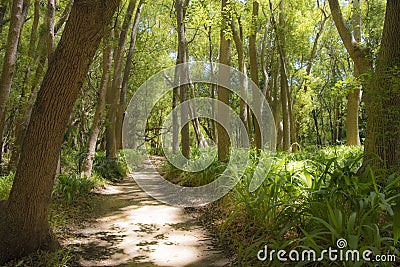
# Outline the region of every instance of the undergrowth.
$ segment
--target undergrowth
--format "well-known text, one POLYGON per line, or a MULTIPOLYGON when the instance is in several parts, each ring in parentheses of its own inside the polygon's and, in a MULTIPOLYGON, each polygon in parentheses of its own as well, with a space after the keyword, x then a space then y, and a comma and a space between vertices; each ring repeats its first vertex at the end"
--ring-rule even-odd
MULTIPOLYGON (((262 155, 259 157, 251 156, 250 163, 240 181, 230 193, 216 203, 221 215, 216 220, 220 237, 232 245, 238 254, 238 265, 243 266, 324 266, 328 265, 345 266, 375 266, 371 262, 357 261, 329 261, 326 254, 321 262, 309 260, 295 262, 291 261, 283 262, 274 257, 261 262, 257 257, 258 252, 267 246, 269 251, 276 250, 295 251, 314 250, 318 253, 330 247, 337 249, 337 240, 344 239, 348 242, 343 251, 358 249, 361 253, 367 249, 372 251, 373 255, 388 254, 399 256, 400 216, 400 176, 393 175, 378 182, 372 171, 369 175, 369 179, 359 179, 357 173, 362 161, 362 147, 353 148, 340 146, 322 149, 305 151, 296 154, 278 153, 273 156, 262 155), (250 182, 255 177, 266 178, 261 186, 253 192, 249 191, 250 182), (261 168, 256 168, 258 161, 261 168)), ((195 173, 181 172, 167 163, 165 168, 166 172, 178 177, 181 184, 188 186, 205 184, 216 178, 223 170, 222 163, 215 162, 203 172, 195 173)), ((386 266, 392 266, 393 262, 388 262, 386 266)))

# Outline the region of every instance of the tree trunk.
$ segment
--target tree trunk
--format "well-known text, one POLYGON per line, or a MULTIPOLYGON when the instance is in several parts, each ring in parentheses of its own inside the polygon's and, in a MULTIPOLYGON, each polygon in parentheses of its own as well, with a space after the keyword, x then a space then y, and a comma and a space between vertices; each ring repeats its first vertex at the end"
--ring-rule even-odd
MULTIPOLYGON (((214 67, 212 61, 213 63, 213 55, 212 34, 212 29, 210 25, 208 28, 207 36, 208 34, 209 56, 208 54, 210 66, 210 75, 212 81, 214 78, 214 67)), ((216 129, 215 116, 215 105, 213 100, 212 105, 212 109, 211 111, 212 119, 210 120, 209 121, 211 125, 211 135, 209 136, 212 140, 216 141, 217 137, 216 129)), ((215 84, 211 84, 210 87, 210 97, 215 100, 215 94, 216 88, 215 84)))
MULTIPOLYGON (((248 126, 248 114, 247 112, 248 108, 246 103, 248 96, 248 85, 247 74, 244 52, 243 40, 235 26, 235 22, 233 20, 231 23, 231 28, 235 45, 237 51, 238 57, 238 67, 240 72, 244 73, 245 77, 240 77, 240 93, 243 98, 240 99, 240 111, 239 115, 245 127, 246 132, 240 134, 241 136, 240 140, 245 140, 243 135, 248 135, 250 134, 248 126)), ((241 27, 240 23, 238 27, 241 27)))
POLYGON ((108 138, 107 139, 108 143, 107 146, 109 147, 107 155, 108 158, 115 159, 118 157, 118 150, 120 146, 122 134, 118 129, 122 129, 122 125, 119 124, 123 122, 120 122, 117 118, 119 109, 124 107, 120 107, 120 102, 122 82, 123 76, 122 69, 127 38, 129 27, 133 16, 133 12, 136 4, 136 0, 129 0, 129 2, 124 20, 119 37, 118 46, 115 51, 114 70, 113 75, 111 92, 110 96, 111 104, 110 108, 108 111, 107 134, 108 138))
POLYGON ((398 17, 400 10, 400 2, 395 0, 388 0, 387 2, 385 19, 380 50, 377 60, 376 71, 370 84, 365 90, 365 101, 368 118, 364 157, 363 162, 364 170, 368 165, 378 175, 383 179, 389 174, 400 171, 400 101, 400 75, 399 71, 400 63, 400 38, 398 31, 400 24, 398 17))
POLYGON ((278 46, 280 62, 280 71, 281 99, 282 111, 283 133, 283 138, 282 149, 285 151, 289 151, 291 146, 291 125, 289 109, 289 86, 287 72, 285 47, 286 43, 285 33, 283 31, 285 25, 284 10, 284 4, 282 1, 280 5, 279 24, 279 29, 277 29, 278 39, 277 37, 278 42, 278 46))
MULTIPOLYGON (((361 35, 360 27, 361 19, 359 12, 359 8, 360 0, 353 1, 353 4, 356 10, 354 12, 353 21, 354 33, 352 34, 347 26, 342 14, 338 0, 329 0, 329 3, 333 20, 340 36, 346 49, 354 63, 355 72, 354 73, 356 78, 372 70, 371 52, 369 49, 365 48, 360 45, 361 35)), ((348 95, 348 106, 346 122, 346 132, 347 136, 346 139, 348 145, 360 145, 358 123, 358 112, 360 100, 360 88, 356 88, 353 92, 348 95)), ((361 79, 361 83, 365 85, 367 79, 361 79)))
MULTIPOLYGON (((218 160, 222 162, 228 162, 229 158, 230 146, 230 142, 228 133, 229 131, 229 111, 228 107, 229 103, 229 90, 222 86, 218 86, 218 100, 226 105, 218 105, 217 120, 217 130, 218 138, 217 142, 218 152, 218 160), (226 130, 222 125, 222 124, 226 126, 226 130)), ((222 0, 221 8, 222 16, 222 23, 220 33, 220 44, 219 63, 221 64, 230 65, 230 55, 231 49, 230 44, 230 40, 226 38, 225 32, 228 27, 229 16, 228 13, 228 0, 222 0)), ((222 83, 229 83, 229 71, 227 74, 225 70, 220 70, 218 80, 222 83)))
POLYGON ((82 173, 87 177, 91 177, 92 168, 96 150, 97 139, 99 134, 103 115, 105 107, 105 101, 106 95, 112 63, 113 56, 113 52, 112 47, 110 43, 110 31, 104 38, 103 62, 103 66, 102 75, 99 93, 94 116, 87 143, 86 156, 82 166, 82 173))
MULTIPOLYGON (((361 87, 354 88, 354 92, 349 93, 347 97, 347 108, 346 125, 347 145, 351 146, 355 146, 360 145, 359 128, 359 114, 359 109, 361 98, 361 87)), ((353 35, 354 39, 357 43, 361 43, 361 13, 360 0, 353 0, 353 15, 352 19, 353 35)), ((361 73, 360 73, 355 64, 354 69, 354 77, 359 77, 361 73)))
MULTIPOLYGON (((251 78, 253 82, 257 87, 259 86, 258 73, 257 50, 256 44, 257 26, 258 13, 259 9, 259 4, 257 1, 253 1, 252 10, 252 30, 251 34, 249 38, 249 46, 250 68, 250 72, 251 78)), ((259 88, 253 88, 252 93, 254 108, 255 109, 252 115, 253 120, 254 134, 254 144, 257 150, 262 149, 262 144, 261 131, 257 117, 260 118, 261 112, 261 101, 259 92, 259 88)))
MULTIPOLYGON (((185 10, 187 2, 184 4, 181 0, 177 0, 175 5, 176 11, 177 26, 178 36, 178 57, 177 64, 183 64, 187 62, 186 55, 187 57, 186 44, 186 38, 184 16, 185 18, 185 10)), ((182 153, 184 157, 189 158, 190 154, 190 144, 189 127, 189 123, 183 123, 188 120, 189 110, 186 106, 182 105, 180 109, 181 123, 181 141, 182 153)), ((189 77, 188 68, 184 67, 179 69, 178 75, 180 83, 180 102, 182 103, 188 100, 188 91, 189 77)))
POLYGON ((51 194, 64 132, 75 103, 89 67, 105 29, 120 1, 92 1, 76 0, 74 4, 67 24, 61 39, 53 56, 53 60, 45 76, 33 110, 31 120, 28 127, 12 189, 8 201, 0 202, 0 215, 2 219, 0 223, 0 265, 11 259, 23 256, 40 249, 53 249, 57 247, 57 243, 51 232, 48 220, 50 210, 51 194))
POLYGON ((203 148, 207 146, 207 144, 203 134, 201 130, 201 126, 199 120, 196 107, 195 94, 195 87, 194 85, 189 78, 190 98, 191 99, 189 107, 189 111, 192 116, 192 125, 194 129, 198 143, 198 148, 203 148))
POLYGON ((0 83, 0 145, 0 162, 2 159, 2 152, 3 136, 4 132, 7 109, 7 104, 10 94, 15 65, 17 58, 17 52, 20 35, 21 30, 24 22, 23 10, 24 0, 14 0, 12 4, 10 24, 8 35, 6 51, 4 57, 3 65, 0 83))
POLYGON ((136 43, 137 30, 139 25, 140 16, 144 1, 145 0, 140 0, 137 7, 134 20, 130 38, 130 43, 124 71, 121 90, 120 95, 120 99, 118 112, 117 117, 116 132, 118 143, 117 145, 119 150, 123 148, 122 141, 122 129, 126 104, 126 97, 128 86, 130 75, 132 60, 136 43))
POLYGON ((54 50, 55 41, 54 38, 55 38, 54 34, 54 23, 55 9, 55 5, 54 0, 48 0, 47 15, 47 20, 48 34, 47 45, 48 55, 48 59, 49 63, 51 61, 54 50))

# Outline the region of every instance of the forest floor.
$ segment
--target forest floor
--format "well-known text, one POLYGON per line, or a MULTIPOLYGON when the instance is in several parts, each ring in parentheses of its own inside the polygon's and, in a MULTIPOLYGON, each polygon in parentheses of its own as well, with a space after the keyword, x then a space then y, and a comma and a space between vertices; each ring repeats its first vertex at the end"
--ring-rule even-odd
POLYGON ((76 256, 75 263, 79 266, 216 266, 226 266, 231 264, 229 253, 221 248, 218 239, 214 236, 202 225, 199 212, 193 209, 188 209, 166 205, 155 200, 142 191, 130 175, 120 182, 108 185, 104 188, 99 190, 93 195, 88 203, 83 203, 77 213, 75 224, 68 225, 63 229, 61 241, 63 246, 69 247, 76 256))

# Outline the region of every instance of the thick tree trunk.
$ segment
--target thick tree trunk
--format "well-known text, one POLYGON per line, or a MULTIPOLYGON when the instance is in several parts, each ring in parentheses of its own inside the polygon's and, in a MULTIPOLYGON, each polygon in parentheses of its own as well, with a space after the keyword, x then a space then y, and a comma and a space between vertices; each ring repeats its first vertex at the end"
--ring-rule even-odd
POLYGON ((370 84, 365 90, 365 99, 368 118, 367 123, 367 128, 363 166, 366 167, 371 167, 373 171, 384 179, 386 175, 400 171, 400 101, 400 75, 399 71, 400 63, 400 37, 398 33, 400 26, 400 21, 397 16, 400 12, 400 2, 395 0, 388 0, 387 3, 385 19, 380 50, 377 60, 376 72, 370 84))
POLYGON ((51 194, 64 132, 75 103, 89 67, 105 29, 120 1, 93 1, 75 0, 70 16, 62 37, 53 56, 53 60, 45 76, 33 110, 31 120, 28 127, 12 189, 8 201, 0 202, 0 215, 2 219, 0 223, 0 264, 4 263, 11 259, 23 256, 40 249, 55 249, 57 243, 51 232, 48 220, 50 209, 51 194))
POLYGON ((8 35, 6 51, 4 57, 3 66, 1 75, 0 86, 0 151, 0 162, 2 159, 2 152, 3 136, 4 132, 7 109, 7 104, 11 90, 12 82, 16 60, 17 60, 17 51, 20 35, 21 30, 24 22, 24 16, 23 12, 24 0, 14 0, 12 4, 10 24, 8 35))
POLYGON ((112 47, 110 43, 110 32, 104 37, 103 61, 103 66, 102 75, 99 93, 97 101, 95 113, 93 119, 92 125, 89 133, 89 137, 87 142, 86 155, 85 159, 82 165, 82 173, 87 177, 91 177, 92 168, 96 150, 97 139, 100 131, 102 119, 105 107, 105 100, 109 79, 113 56, 113 52, 112 47))
MULTIPOLYGON (((229 109, 227 108, 229 104, 229 90, 222 86, 218 86, 218 100, 226 105, 218 105, 218 111, 216 117, 218 122, 216 127, 218 136, 217 144, 218 150, 218 160, 222 162, 226 162, 229 160, 230 146, 230 142, 228 133, 229 131, 229 109), (222 125, 223 123, 226 127, 226 130, 222 125)), ((221 9, 223 21, 222 22, 220 34, 220 41, 219 64, 230 65, 230 59, 231 47, 230 40, 227 39, 225 32, 228 27, 229 16, 228 13, 228 0, 222 0, 221 9)), ((226 70, 220 71, 219 74, 219 79, 220 83, 228 83, 229 75, 229 71, 227 74, 226 70)))

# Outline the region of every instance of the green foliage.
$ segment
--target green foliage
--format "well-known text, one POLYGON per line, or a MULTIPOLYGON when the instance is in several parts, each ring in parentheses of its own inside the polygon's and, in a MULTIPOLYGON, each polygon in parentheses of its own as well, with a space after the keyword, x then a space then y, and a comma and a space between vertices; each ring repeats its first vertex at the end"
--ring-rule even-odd
MULTIPOLYGON (((267 244, 269 249, 298 250, 313 249, 318 252, 331 247, 336 248, 337 239, 344 238, 348 243, 347 249, 371 250, 376 254, 388 253, 399 255, 398 239, 400 235, 400 220, 398 215, 400 196, 398 189, 400 185, 400 176, 389 176, 385 185, 378 185, 372 173, 368 182, 361 181, 356 174, 362 160, 362 147, 331 147, 320 150, 311 147, 299 154, 278 153, 274 156, 261 155, 260 157, 251 156, 251 162, 240 181, 233 191, 217 203, 222 212, 219 226, 220 236, 233 244, 239 254, 239 263, 243 266, 252 266, 262 263, 257 261, 257 252, 267 244), (256 176, 265 177, 263 184, 255 192, 249 192, 250 181, 256 176), (256 170, 257 162, 263 167, 256 170)), ((217 169, 218 163, 214 163, 204 172, 204 176, 218 177, 219 172, 205 173, 217 169)), ((201 178, 201 173, 182 176, 201 178)), ((273 266, 284 265, 275 259, 273 266)), ((345 266, 360 266, 348 262, 345 266)), ((185 180, 191 184, 194 180, 185 180)))
POLYGON ((13 173, 9 173, 11 174, 5 175, 0 177, 0 200, 4 200, 8 199, 9 193, 10 193, 14 178, 15 174, 13 173))
POLYGON ((60 174, 57 176, 55 185, 53 189, 53 195, 60 196, 64 197, 66 201, 70 203, 78 197, 82 195, 87 194, 96 186, 96 182, 93 179, 78 175, 78 174, 73 173, 71 174, 60 174))
POLYGON ((67 248, 63 248, 54 252, 40 251, 40 250, 26 257, 16 260, 12 261, 5 265, 5 267, 13 267, 32 266, 55 267, 64 267, 71 266, 73 259, 73 254, 72 250, 67 248))
POLYGON ((124 158, 121 154, 119 155, 118 159, 110 159, 106 157, 105 152, 98 152, 95 156, 93 167, 93 172, 98 174, 100 176, 107 180, 112 181, 116 181, 121 179, 125 177, 126 175, 127 169, 126 164, 124 158))

